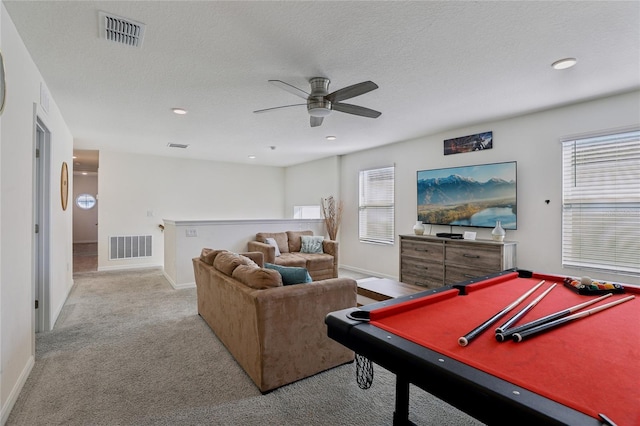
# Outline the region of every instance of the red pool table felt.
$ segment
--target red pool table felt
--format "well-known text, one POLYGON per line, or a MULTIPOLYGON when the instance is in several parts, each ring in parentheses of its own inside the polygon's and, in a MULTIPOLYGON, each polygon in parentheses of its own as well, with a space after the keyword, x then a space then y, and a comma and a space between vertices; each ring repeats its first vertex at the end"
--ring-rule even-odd
POLYGON ((521 278, 515 273, 467 286, 468 295, 458 295, 458 289, 371 311, 371 324, 478 369, 594 417, 602 413, 620 425, 640 425, 640 299, 637 288, 627 288, 626 294, 615 295, 592 307, 636 293, 634 299, 518 343, 511 341, 500 343, 494 338, 494 330, 551 285, 557 283, 556 287, 515 325, 519 325, 592 299, 594 296, 579 295, 562 285, 562 277, 534 274, 533 278, 521 278), (545 283, 524 301, 465 347, 458 345, 458 338, 466 334, 513 302, 543 279, 545 283))

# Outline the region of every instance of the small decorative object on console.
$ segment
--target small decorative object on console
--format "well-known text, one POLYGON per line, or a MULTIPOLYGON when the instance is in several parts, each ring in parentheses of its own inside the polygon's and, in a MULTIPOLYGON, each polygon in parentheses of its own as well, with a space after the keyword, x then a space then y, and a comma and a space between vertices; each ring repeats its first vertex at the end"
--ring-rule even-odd
POLYGON ((564 286, 582 295, 600 295, 610 293, 619 294, 624 292, 624 288, 619 284, 595 281, 588 277, 582 277, 581 279, 577 279, 569 277, 564 277, 564 286))
POLYGON ((416 221, 415 225, 413 226, 413 230, 416 235, 423 235, 425 229, 423 224, 422 221, 416 221))
POLYGON ((495 228, 491 231, 492 239, 495 241, 503 241, 505 237, 506 233, 506 231, 502 228, 500 220, 497 220, 495 228))

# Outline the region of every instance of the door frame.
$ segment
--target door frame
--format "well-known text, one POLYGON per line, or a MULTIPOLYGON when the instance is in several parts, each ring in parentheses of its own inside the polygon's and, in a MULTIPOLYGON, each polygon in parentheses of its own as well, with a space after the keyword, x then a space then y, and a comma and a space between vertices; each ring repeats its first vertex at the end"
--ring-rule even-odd
MULTIPOLYGON (((35 332, 51 330, 50 317, 50 236, 50 194, 51 148, 52 135, 42 115, 38 113, 37 107, 34 103, 34 141, 33 160, 34 164, 33 171, 34 176, 33 183, 33 281, 32 287, 33 297, 33 323, 35 332), (35 308, 36 299, 39 307, 35 308), (39 151, 39 157, 35 154, 39 151)), ((35 333, 34 335, 34 351, 35 349, 35 333)))

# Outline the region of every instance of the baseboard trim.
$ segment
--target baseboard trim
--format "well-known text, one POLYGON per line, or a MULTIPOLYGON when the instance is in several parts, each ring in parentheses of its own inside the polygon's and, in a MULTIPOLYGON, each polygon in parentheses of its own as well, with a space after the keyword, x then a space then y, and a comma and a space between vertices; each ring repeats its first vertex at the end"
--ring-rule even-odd
POLYGON ((176 284, 172 278, 163 270, 163 275, 167 280, 169 282, 173 289, 178 290, 191 288, 195 288, 196 286, 195 282, 190 282, 186 283, 176 284))
POLYGON ((135 265, 128 265, 110 266, 106 266, 98 267, 98 272, 116 271, 121 270, 140 269, 163 268, 163 264, 137 264, 135 265))
POLYGON ((6 424, 7 420, 33 368, 35 361, 33 354, 29 358, 15 385, 11 391, 6 401, 6 404, 3 405, 1 409, 0 424, 2 425, 6 424))
POLYGON ((53 329, 62 310, 75 284, 75 282, 72 278, 71 283, 71 285, 67 287, 66 293, 60 305, 58 306, 53 314, 50 319, 49 324, 50 326, 48 331, 54 330, 53 329))

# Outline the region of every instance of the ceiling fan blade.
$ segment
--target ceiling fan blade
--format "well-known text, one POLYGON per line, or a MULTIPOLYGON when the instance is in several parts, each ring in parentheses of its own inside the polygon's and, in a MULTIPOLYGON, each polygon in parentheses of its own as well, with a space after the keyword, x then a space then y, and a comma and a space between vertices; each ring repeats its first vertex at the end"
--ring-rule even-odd
POLYGON ((361 83, 356 84, 337 90, 325 96, 325 98, 333 103, 338 102, 367 93, 378 88, 378 85, 370 81, 366 81, 361 83))
POLYGON ((376 118, 380 116, 382 112, 380 112, 367 108, 350 104, 338 103, 332 103, 332 110, 334 110, 342 112, 360 116, 372 118, 376 118))
POLYGON ((255 113, 261 113, 268 112, 274 110, 292 107, 299 106, 306 106, 306 103, 301 103, 303 104, 296 104, 281 106, 263 109, 252 111, 255 113))
POLYGON ((320 117, 310 116, 310 121, 311 127, 317 127, 321 125, 323 121, 323 117, 320 117))
POLYGON ((309 96, 309 93, 306 92, 294 86, 280 80, 268 80, 269 82, 270 83, 291 93, 306 100, 309 96))

